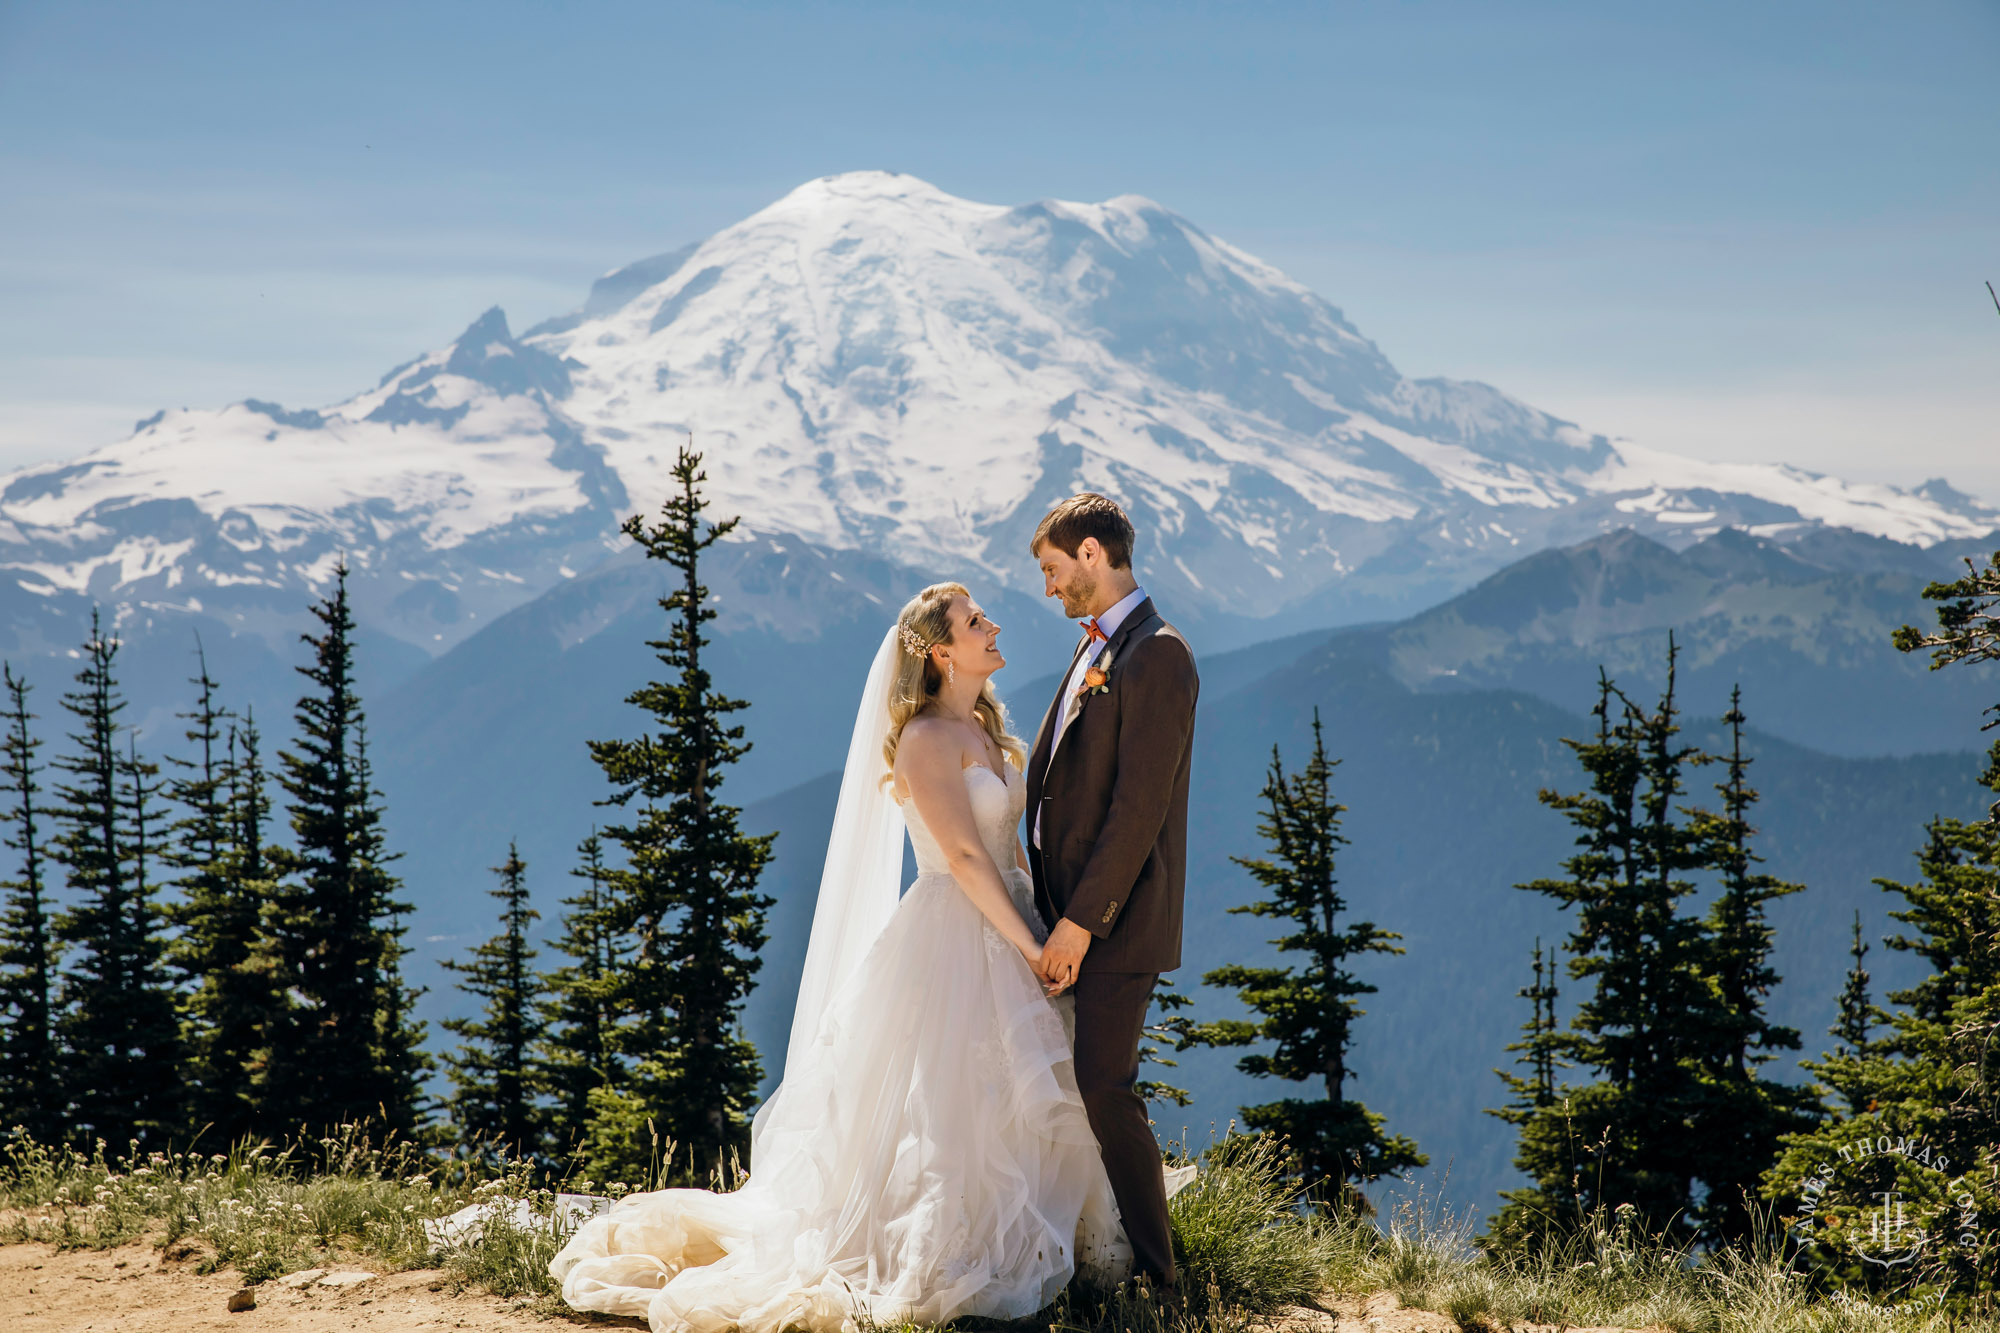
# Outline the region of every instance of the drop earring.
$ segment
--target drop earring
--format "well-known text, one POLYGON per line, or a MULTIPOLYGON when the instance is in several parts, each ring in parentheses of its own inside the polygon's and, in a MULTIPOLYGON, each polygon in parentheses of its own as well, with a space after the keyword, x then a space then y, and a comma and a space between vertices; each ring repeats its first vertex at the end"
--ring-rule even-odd
POLYGON ((955 664, 948 659, 946 676, 947 684, 955 683, 955 664))

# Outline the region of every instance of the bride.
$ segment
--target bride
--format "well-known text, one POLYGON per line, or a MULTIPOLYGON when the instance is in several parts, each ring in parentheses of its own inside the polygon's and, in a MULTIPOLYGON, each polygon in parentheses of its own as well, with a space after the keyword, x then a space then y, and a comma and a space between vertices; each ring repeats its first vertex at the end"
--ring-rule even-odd
POLYGON ((988 681, 1004 665, 994 624, 961 584, 927 587, 904 607, 875 656, 854 727, 780 1085, 753 1118, 748 1182, 731 1194, 678 1188, 631 1195, 583 1225, 549 1264, 572 1308, 646 1318, 654 1330, 851 1333, 863 1322, 939 1324, 959 1316, 1024 1317, 1049 1304, 1081 1266, 1107 1282, 1124 1277, 1132 1258, 1072 1071, 1066 995, 1053 999, 1036 973, 1044 935, 1019 839, 1026 755, 988 681), (920 872, 898 899, 905 825, 920 872))

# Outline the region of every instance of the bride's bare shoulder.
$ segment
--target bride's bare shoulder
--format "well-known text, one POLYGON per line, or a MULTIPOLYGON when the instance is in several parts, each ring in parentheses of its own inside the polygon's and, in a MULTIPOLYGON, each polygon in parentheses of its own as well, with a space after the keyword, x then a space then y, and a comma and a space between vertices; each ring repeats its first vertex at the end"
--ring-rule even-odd
POLYGON ((929 716, 920 716, 910 720, 902 731, 898 748, 899 755, 907 753, 916 758, 934 757, 949 749, 959 748, 959 741, 954 729, 947 720, 929 716))
POLYGON ((937 788, 940 776, 947 767, 956 767, 960 743, 952 728, 940 718, 919 717, 908 721, 900 735, 892 777, 896 799, 902 801, 911 795, 913 782, 937 788))

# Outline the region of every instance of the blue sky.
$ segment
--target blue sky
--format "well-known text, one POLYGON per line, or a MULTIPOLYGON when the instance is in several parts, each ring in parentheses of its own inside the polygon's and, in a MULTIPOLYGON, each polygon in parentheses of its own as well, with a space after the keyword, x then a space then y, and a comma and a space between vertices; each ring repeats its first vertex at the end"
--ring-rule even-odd
POLYGON ((1340 305, 1406 372, 1479 378, 1594 428, 1699 456, 1771 459, 1909 484, 1937 474, 2000 504, 2000 319, 1981 284, 2000 273, 2000 3, 1081 5, 514 4, 0 4, 0 465, 70 455, 119 437, 153 408, 263 397, 309 406, 340 398, 502 303, 518 328, 574 304, 602 270, 704 236, 819 174, 869 167, 907 171, 986 202, 1146 194, 1289 271, 1340 305))

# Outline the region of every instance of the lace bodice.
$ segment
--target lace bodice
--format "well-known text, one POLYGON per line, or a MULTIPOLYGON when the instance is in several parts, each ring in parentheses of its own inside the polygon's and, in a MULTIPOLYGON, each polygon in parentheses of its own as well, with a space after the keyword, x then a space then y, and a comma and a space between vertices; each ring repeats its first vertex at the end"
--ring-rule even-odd
MULTIPOLYGON (((1028 874, 1017 867, 1018 832, 1026 801, 1026 779, 1010 764, 1004 764, 1000 775, 984 765, 976 763, 962 770, 977 827, 984 845, 1008 887, 1017 908, 1039 938, 1043 933, 1028 874)), ((901 801, 920 876, 950 876, 949 859, 923 821, 913 800, 901 801)))

